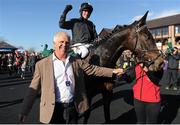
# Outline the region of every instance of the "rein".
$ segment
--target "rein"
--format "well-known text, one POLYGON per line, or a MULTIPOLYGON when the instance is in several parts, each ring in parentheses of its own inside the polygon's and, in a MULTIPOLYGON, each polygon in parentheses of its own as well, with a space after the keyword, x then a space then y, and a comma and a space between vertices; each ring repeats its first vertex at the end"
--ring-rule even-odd
MULTIPOLYGON (((154 49, 150 49, 152 50, 141 50, 142 53, 143 51, 143 55, 141 57, 141 62, 145 62, 143 63, 147 62, 149 67, 151 65, 162 55, 163 55, 162 51, 160 50, 154 49), (152 60, 145 61, 143 57, 144 57, 146 52, 152 52, 153 51, 159 51, 160 53, 152 60)), ((136 40, 135 45, 132 51, 134 52, 132 53, 136 52, 137 44, 139 40, 139 32, 145 28, 147 28, 147 25, 144 25, 140 27, 138 26, 140 25, 136 26, 136 32, 135 30, 136 36, 136 40)))

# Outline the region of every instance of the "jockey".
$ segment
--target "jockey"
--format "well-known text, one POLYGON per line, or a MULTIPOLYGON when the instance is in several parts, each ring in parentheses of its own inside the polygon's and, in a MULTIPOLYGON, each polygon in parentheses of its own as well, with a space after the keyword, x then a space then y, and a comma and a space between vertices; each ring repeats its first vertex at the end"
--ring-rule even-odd
POLYGON ((71 46, 73 51, 81 56, 81 58, 85 58, 88 54, 89 52, 88 48, 90 47, 92 42, 97 38, 97 33, 95 27, 95 25, 89 20, 88 19, 90 16, 93 10, 93 7, 88 3, 82 3, 79 10, 80 14, 80 18, 74 18, 68 21, 66 21, 66 16, 68 12, 72 9, 72 5, 67 5, 63 13, 60 18, 59 24, 60 28, 61 28, 73 31, 72 32, 72 46, 71 46))

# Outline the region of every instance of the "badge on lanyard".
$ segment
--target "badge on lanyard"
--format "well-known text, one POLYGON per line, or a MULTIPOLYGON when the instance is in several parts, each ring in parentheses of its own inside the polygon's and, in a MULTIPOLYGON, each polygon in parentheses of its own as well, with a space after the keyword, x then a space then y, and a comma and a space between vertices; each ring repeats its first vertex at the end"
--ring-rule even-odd
POLYGON ((67 87, 70 86, 71 83, 68 79, 68 75, 66 71, 68 69, 65 69, 65 79, 66 79, 65 83, 67 87))
POLYGON ((70 81, 66 81, 65 84, 66 82, 66 86, 70 86, 70 81))

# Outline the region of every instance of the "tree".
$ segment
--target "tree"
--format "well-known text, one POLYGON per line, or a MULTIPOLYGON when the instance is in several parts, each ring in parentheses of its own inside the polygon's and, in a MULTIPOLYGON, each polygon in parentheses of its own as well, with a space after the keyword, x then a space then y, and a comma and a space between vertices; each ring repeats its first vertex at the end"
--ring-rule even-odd
POLYGON ((35 52, 35 48, 32 47, 28 49, 29 54, 30 53, 35 52))

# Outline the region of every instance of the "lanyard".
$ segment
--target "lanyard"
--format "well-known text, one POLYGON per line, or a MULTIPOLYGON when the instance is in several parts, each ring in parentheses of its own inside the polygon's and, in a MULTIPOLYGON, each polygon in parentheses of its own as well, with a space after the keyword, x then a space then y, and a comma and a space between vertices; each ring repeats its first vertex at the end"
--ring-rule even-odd
POLYGON ((70 86, 70 82, 71 83, 68 78, 68 75, 66 69, 66 65, 65 67, 65 79, 66 81, 65 82, 66 86, 70 86))

